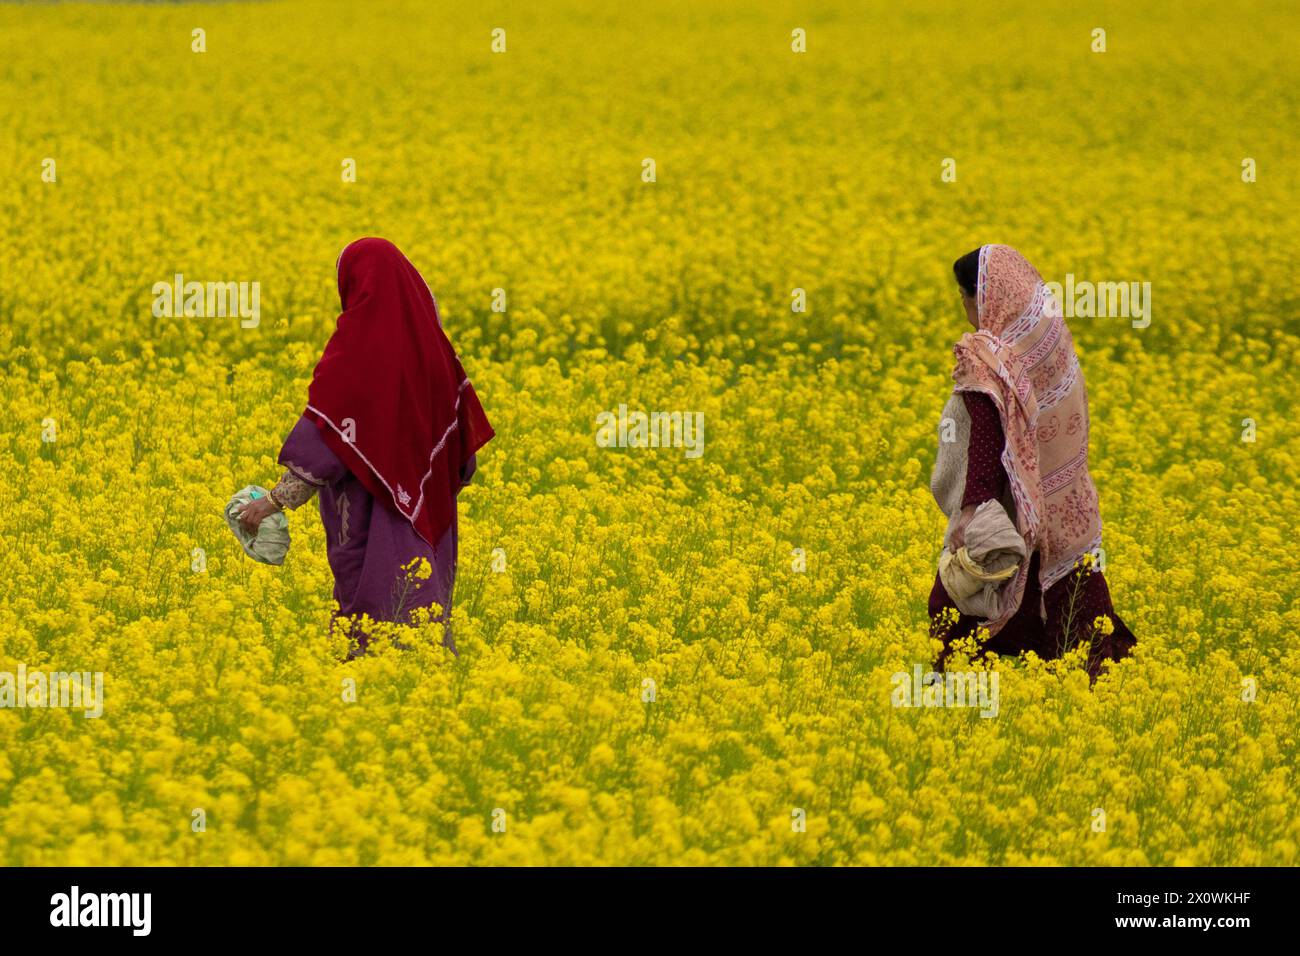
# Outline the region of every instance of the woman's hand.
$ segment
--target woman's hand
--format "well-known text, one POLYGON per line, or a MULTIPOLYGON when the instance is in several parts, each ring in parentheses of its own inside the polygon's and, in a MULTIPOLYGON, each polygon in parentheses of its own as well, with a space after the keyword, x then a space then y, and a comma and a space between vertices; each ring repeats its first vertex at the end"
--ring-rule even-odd
POLYGON ((268 495, 249 502, 242 510, 239 517, 241 527, 250 535, 255 535, 262 520, 280 509, 268 495))
POLYGON ((949 546, 951 551, 956 552, 965 545, 964 533, 979 505, 969 505, 963 508, 956 524, 949 538, 949 546))

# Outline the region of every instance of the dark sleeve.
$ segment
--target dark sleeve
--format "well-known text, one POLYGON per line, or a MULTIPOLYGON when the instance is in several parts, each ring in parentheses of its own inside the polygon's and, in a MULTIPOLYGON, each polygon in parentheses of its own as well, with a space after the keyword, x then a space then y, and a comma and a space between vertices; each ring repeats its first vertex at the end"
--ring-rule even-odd
POLYGON ((469 484, 476 470, 476 453, 461 465, 461 488, 469 484))
POLYGON ((963 508, 992 499, 1000 499, 1005 489, 1006 475, 1000 458, 1004 447, 1004 434, 996 406, 988 396, 974 392, 963 392, 962 396, 971 421, 965 485, 962 503, 963 508))

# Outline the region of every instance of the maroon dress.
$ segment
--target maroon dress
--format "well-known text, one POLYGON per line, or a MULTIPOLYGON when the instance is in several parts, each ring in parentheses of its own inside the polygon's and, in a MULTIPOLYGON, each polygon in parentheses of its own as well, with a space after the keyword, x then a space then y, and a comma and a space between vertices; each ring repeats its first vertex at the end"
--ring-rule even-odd
MULTIPOLYGON (((1055 583, 1042 596, 1038 581, 1039 554, 1032 555, 1028 579, 1020 608, 996 635, 983 645, 981 650, 1007 657, 1032 650, 1042 659, 1056 658, 1082 641, 1091 643, 1088 664, 1089 676, 1095 681, 1105 660, 1117 660, 1127 655, 1137 639, 1114 611, 1104 575, 1099 571, 1074 571, 1055 583), (1104 614, 1113 622, 1113 632, 1104 636, 1093 627, 1096 619, 1104 614)), ((966 392, 961 394, 971 421, 963 508, 1003 497, 1007 475, 1000 459, 1005 437, 995 405, 985 394, 966 392)), ((929 600, 931 634, 945 644, 934 665, 941 671, 954 642, 973 633, 981 619, 962 613, 950 628, 940 623, 940 616, 946 608, 956 609, 937 574, 929 600)))
MULTIPOLYGON (((362 613, 377 621, 409 622, 412 610, 438 604, 443 612, 437 619, 444 624, 443 644, 455 652, 450 620, 458 547, 458 531, 454 508, 452 522, 435 547, 431 548, 399 512, 378 502, 325 443, 315 423, 305 416, 299 418, 284 444, 278 460, 287 470, 269 495, 280 508, 295 509, 316 495, 325 532, 327 556, 335 581, 334 598, 338 606, 330 626, 342 626, 357 643, 350 656, 364 652, 370 640, 356 621, 362 613), (428 560, 431 574, 423 581, 405 572, 405 565, 419 557, 428 560)), ((473 455, 461 470, 461 488, 471 480, 477 462, 473 455)))

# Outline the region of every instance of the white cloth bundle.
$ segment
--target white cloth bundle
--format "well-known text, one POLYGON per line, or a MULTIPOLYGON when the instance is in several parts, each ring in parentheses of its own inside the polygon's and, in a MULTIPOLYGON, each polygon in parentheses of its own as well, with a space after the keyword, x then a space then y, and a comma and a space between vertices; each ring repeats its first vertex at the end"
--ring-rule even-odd
POLYGON ((987 620, 997 617, 999 612, 999 590, 1016 572, 1027 556, 1026 545, 1003 505, 994 499, 979 504, 964 532, 965 544, 955 552, 945 545, 939 559, 939 574, 945 590, 960 612, 987 620))
POLYGON ((282 565, 290 545, 290 538, 287 517, 281 510, 273 512, 262 520, 255 535, 248 535, 240 525, 239 516, 243 508, 255 499, 268 496, 267 490, 259 486, 251 485, 244 488, 231 497, 224 510, 225 520, 247 554, 259 562, 275 565, 282 565))

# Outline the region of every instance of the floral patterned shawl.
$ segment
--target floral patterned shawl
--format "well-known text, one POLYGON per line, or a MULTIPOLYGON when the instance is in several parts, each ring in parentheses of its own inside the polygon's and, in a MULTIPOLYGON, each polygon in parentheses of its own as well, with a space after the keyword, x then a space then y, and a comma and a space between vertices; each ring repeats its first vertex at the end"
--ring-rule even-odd
MULTIPOLYGON (((1015 502, 1017 528, 1031 553, 1040 552, 1040 587, 1043 594, 1074 567, 1079 558, 1100 546, 1101 526, 1097 493, 1087 467, 1089 419, 1084 379, 1062 311, 1035 268, 1015 250, 1005 245, 986 245, 980 248, 977 296, 979 331, 964 335, 955 347, 955 391, 973 391, 987 395, 998 409, 1006 441, 1001 458, 1015 502)), ((990 635, 997 633, 1020 607, 1027 582, 1028 560, 1003 590, 998 614, 987 622, 990 635)))

